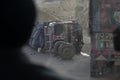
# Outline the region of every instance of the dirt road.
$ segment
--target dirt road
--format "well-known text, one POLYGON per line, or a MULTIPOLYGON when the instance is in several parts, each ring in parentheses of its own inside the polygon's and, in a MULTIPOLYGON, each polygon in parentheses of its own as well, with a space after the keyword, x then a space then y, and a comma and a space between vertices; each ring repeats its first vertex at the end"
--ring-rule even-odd
POLYGON ((64 76, 72 77, 73 78, 76 80, 116 80, 111 77, 107 78, 109 77, 107 76, 103 78, 91 78, 90 75, 90 58, 89 54, 85 53, 82 53, 82 55, 80 54, 74 56, 72 60, 62 60, 59 58, 54 57, 52 53, 42 54, 44 53, 39 53, 33 49, 27 46, 26 45, 23 49, 24 52, 27 57, 28 55, 29 60, 35 64, 41 65, 41 64, 46 66, 50 68, 55 70, 57 72, 64 76))

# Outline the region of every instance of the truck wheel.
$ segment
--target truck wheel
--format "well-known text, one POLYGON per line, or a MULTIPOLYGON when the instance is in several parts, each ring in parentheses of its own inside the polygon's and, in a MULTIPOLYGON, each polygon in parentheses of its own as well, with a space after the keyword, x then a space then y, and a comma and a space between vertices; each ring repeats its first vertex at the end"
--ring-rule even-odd
POLYGON ((63 43, 65 42, 61 41, 57 41, 54 46, 53 51, 53 52, 56 56, 58 53, 58 47, 63 43))
POLYGON ((69 60, 72 59, 75 54, 75 50, 73 46, 74 45, 64 43, 60 45, 58 49, 58 53, 59 57, 65 60, 69 60))

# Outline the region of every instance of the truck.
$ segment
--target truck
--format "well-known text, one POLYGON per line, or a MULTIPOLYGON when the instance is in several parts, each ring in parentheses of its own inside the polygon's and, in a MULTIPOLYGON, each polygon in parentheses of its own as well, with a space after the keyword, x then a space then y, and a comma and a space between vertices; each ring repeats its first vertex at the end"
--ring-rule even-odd
POLYGON ((90 20, 89 24, 91 37, 91 61, 90 59, 91 70, 90 72, 92 77, 100 76, 104 76, 103 75, 111 73, 113 71, 115 71, 114 66, 117 65, 115 64, 120 65, 120 53, 115 50, 114 45, 114 37, 113 33, 120 25, 120 0, 90 0, 90 10, 89 17, 90 15, 89 22, 90 20))
POLYGON ((65 60, 65 59, 69 60, 67 59, 72 59, 75 54, 80 54, 82 48, 84 44, 83 39, 82 28, 78 22, 72 20, 68 21, 48 21, 44 22, 40 23, 42 22, 37 22, 37 28, 35 24, 35 26, 30 39, 29 41, 29 45, 34 47, 35 48, 41 48, 41 52, 44 53, 51 53, 55 55, 56 56, 60 57, 60 58, 65 60))

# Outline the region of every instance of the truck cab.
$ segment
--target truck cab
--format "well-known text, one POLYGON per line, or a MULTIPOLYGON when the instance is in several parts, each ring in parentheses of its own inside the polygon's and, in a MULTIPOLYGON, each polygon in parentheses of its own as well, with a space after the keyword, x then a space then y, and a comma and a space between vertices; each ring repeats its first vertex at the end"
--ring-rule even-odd
POLYGON ((80 52, 84 44, 83 39, 82 28, 79 23, 78 23, 74 21, 50 21, 52 22, 47 22, 44 29, 45 39, 45 48, 43 49, 48 50, 52 51, 50 50, 52 50, 54 54, 61 56, 67 59, 67 57, 71 58, 76 54, 80 54, 80 52))

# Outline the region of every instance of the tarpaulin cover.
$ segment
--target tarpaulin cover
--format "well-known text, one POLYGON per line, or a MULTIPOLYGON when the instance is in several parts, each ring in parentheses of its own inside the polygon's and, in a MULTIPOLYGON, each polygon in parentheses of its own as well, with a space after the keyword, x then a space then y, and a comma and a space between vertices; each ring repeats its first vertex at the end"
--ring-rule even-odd
POLYGON ((34 48, 43 48, 45 44, 44 31, 44 23, 42 22, 36 22, 35 26, 34 27, 29 41, 29 45, 34 48))

